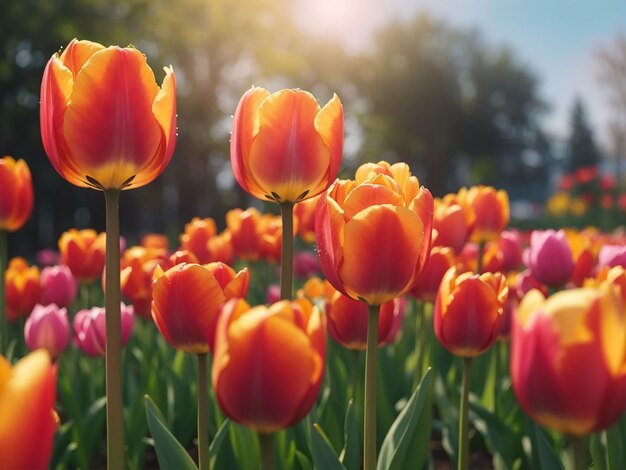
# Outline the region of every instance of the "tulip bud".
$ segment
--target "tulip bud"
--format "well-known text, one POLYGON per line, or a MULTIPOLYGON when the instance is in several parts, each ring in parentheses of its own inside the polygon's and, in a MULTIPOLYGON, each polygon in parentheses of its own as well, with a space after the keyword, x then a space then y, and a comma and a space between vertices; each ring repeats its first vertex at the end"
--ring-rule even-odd
POLYGON ((66 348, 69 342, 70 332, 69 324, 66 309, 53 304, 45 306, 37 304, 28 318, 25 323, 24 336, 27 347, 31 350, 42 348, 47 349, 53 359, 57 359, 66 348))
POLYGON ((545 230, 547 231, 533 231, 531 235, 530 246, 524 253, 524 262, 530 270, 534 278, 543 283, 553 287, 561 286, 568 282, 574 269, 574 264, 571 250, 564 231, 545 230))
POLYGON ((27 316, 33 309, 36 304, 40 301, 41 295, 40 273, 38 266, 29 266, 27 261, 23 258, 19 257, 14 257, 9 263, 8 269, 5 274, 5 290, 7 309, 7 319, 10 321, 15 321, 21 316, 27 316))
POLYGON ((55 304, 59 307, 69 307, 75 299, 77 292, 77 282, 68 267, 63 265, 56 265, 58 266, 46 267, 42 270, 40 279, 42 288, 41 299, 41 305, 55 304))
POLYGON ((598 256, 598 267, 602 267, 606 266, 610 267, 619 266, 626 267, 626 245, 605 245, 600 248, 598 256))
MULTIPOLYGON (((85 309, 76 313, 73 321, 74 337, 74 341, 84 353, 91 357, 104 356, 106 343, 105 309, 101 307, 94 307, 89 310, 85 309)), ((122 347, 126 344, 130 338, 134 324, 134 314, 132 306, 127 306, 121 303, 121 335, 122 347)))
POLYGON ((0 159, 0 231, 4 231, 13 232, 21 228, 28 219, 32 211, 34 194, 31 174, 28 166, 24 160, 16 160, 8 155, 0 159))

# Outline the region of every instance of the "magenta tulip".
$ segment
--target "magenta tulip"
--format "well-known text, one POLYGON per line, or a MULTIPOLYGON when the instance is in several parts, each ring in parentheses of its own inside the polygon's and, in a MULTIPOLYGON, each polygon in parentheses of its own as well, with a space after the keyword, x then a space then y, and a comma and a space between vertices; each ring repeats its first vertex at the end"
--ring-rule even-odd
POLYGON ((28 318, 25 323, 24 336, 27 347, 31 350, 42 348, 48 350, 52 359, 57 359, 66 348, 69 342, 70 332, 66 308, 60 308, 56 305, 52 304, 45 306, 37 304, 28 318))
POLYGON ((530 270, 533 277, 539 281, 549 286, 556 287, 564 285, 570 278, 574 269, 574 264, 571 249, 563 230, 556 231, 552 230, 536 231, 531 232, 530 246, 524 253, 524 261, 530 270))

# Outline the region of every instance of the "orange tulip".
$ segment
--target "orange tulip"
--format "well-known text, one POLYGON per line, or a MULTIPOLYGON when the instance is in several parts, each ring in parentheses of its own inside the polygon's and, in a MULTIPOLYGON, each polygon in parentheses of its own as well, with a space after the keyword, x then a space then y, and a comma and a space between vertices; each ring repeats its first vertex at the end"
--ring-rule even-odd
POLYGON ((480 355, 494 343, 500 332, 503 320, 504 306, 508 293, 508 288, 505 277, 498 273, 486 273, 479 275, 468 272, 460 273, 456 266, 448 270, 442 280, 436 299, 434 315, 434 331, 441 344, 453 354, 463 357, 472 357, 480 355))
POLYGON ((96 43, 73 39, 61 54, 54 54, 46 66, 42 82, 40 116, 43 144, 51 163, 63 178, 78 186, 100 189, 124 189, 140 187, 152 181, 165 169, 171 158, 176 140, 176 119, 175 76, 172 67, 166 67, 162 87, 158 86, 144 55, 134 48, 106 47, 96 43))
POLYGON ((38 266, 29 266, 26 260, 20 257, 16 257, 11 260, 5 275, 5 289, 7 309, 7 319, 14 322, 20 316, 28 316, 39 301, 41 297, 40 272, 38 266))
POLYGON ((226 217, 226 224, 231 235, 231 242, 235 257, 242 260, 254 261, 258 260, 261 255, 261 250, 260 246, 262 235, 261 221, 262 217, 261 213, 255 208, 251 208, 244 210, 237 208, 227 212, 226 217))
POLYGON ((33 205, 33 187, 30 170, 28 166, 24 160, 16 160, 9 156, 0 158, 0 231, 5 231, 12 232, 21 228, 29 217, 31 213, 33 205))
MULTIPOLYGON (((367 339, 368 306, 363 302, 355 300, 335 291, 326 304, 325 312, 327 317, 328 332, 332 338, 347 349, 358 351, 366 349, 367 339)), ((402 298, 396 298, 381 305, 378 317, 378 333, 377 344, 379 348, 390 344, 394 342, 402 326, 406 301, 402 298)))
POLYGON ((426 263, 430 252, 432 231, 433 200, 429 190, 420 186, 416 177, 411 175, 408 165, 401 163, 390 165, 384 161, 377 164, 364 164, 357 170, 355 181, 336 181, 319 201, 316 217, 316 234, 321 265, 325 276, 336 289, 354 299, 363 300, 372 305, 380 305, 407 292, 412 288, 426 263))
POLYGON ((91 282, 100 277, 103 271, 105 262, 105 253, 106 235, 104 232, 99 234, 94 230, 90 229, 79 230, 72 229, 63 233, 58 242, 62 263, 68 266, 76 278, 80 281, 86 283, 91 282))
POLYGON ((465 199, 460 198, 455 194, 448 194, 442 199, 435 199, 435 208, 433 220, 433 227, 438 231, 438 237, 432 244, 439 246, 447 246, 453 249, 456 254, 459 254, 470 236, 472 232, 476 217, 473 209, 465 199))
POLYGON ((202 354, 213 351, 216 326, 221 307, 227 299, 245 297, 249 282, 249 273, 246 267, 238 273, 223 263, 218 262, 205 265, 181 263, 164 272, 160 267, 155 268, 152 295, 152 316, 159 331, 172 347, 193 354, 202 354))
POLYGON ((268 307, 264 306, 251 307, 243 301, 227 303, 218 324, 212 372, 212 380, 217 400, 225 414, 235 421, 265 433, 271 433, 290 426, 305 417, 315 402, 324 374, 326 340, 325 317, 307 300, 292 301, 280 301, 268 307))
POLYGON ((476 218, 474 228, 470 239, 475 242, 483 242, 496 240, 498 236, 507 226, 509 222, 509 203, 508 194, 503 190, 496 191, 493 187, 480 185, 474 186, 467 190, 463 187, 459 193, 459 198, 464 199, 474 210, 476 218))
POLYGON ((321 196, 320 194, 319 196, 297 203, 294 208, 294 217, 297 224, 297 233, 304 242, 311 244, 315 242, 315 210, 321 196))
POLYGON ((198 259, 200 263, 207 263, 212 261, 208 246, 209 240, 217 234, 217 228, 213 218, 200 219, 199 217, 194 217, 191 221, 184 226, 184 233, 180 235, 180 244, 182 249, 191 251, 198 259))
POLYGON ((141 238, 140 245, 147 248, 157 248, 162 249, 166 251, 169 249, 169 241, 168 237, 162 234, 154 233, 148 233, 141 238))
POLYGON ((425 302, 434 303, 439 286, 443 277, 447 270, 455 264, 454 252, 451 247, 434 246, 431 250, 429 259, 425 266, 423 271, 417 282, 410 292, 416 298, 425 302))
POLYGON ((54 411, 56 392, 56 368, 51 362, 49 354, 41 348, 29 354, 17 362, 13 367, 4 357, 0 355, 0 429, 0 469, 44 469, 48 468, 53 446, 54 436, 58 423, 58 417, 54 411))
POLYGON ((273 94, 262 88, 253 87, 242 96, 235 113, 230 148, 234 176, 243 189, 259 199, 294 203, 317 195, 324 191, 336 178, 341 163, 343 143, 343 110, 340 100, 336 95, 321 109, 313 95, 305 91, 286 89, 273 94))
POLYGON ((150 318, 151 310, 151 289, 154 271, 158 265, 164 269, 170 268, 170 261, 165 250, 161 248, 148 248, 137 246, 125 251, 121 261, 122 267, 120 275, 121 289, 121 293, 132 302, 135 314, 145 319, 150 318))
POLYGON ((532 290, 522 300, 512 326, 510 371, 513 388, 519 402, 526 413, 542 425, 572 435, 582 435, 603 430, 613 424, 626 409, 626 316, 623 302, 618 289, 609 283, 605 283, 596 288, 571 289, 559 292, 546 299, 538 290, 532 290))

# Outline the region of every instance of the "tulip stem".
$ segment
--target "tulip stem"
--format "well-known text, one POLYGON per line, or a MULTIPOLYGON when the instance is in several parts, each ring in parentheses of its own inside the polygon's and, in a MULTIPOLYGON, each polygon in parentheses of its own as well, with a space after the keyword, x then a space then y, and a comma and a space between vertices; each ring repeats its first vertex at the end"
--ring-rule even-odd
POLYGON ((469 407, 468 403, 470 384, 470 376, 472 357, 463 357, 463 370, 459 416, 459 440, 458 463, 458 470, 468 470, 469 466, 469 439, 468 435, 469 425, 469 407))
POLYGON ((570 445, 571 465, 572 470, 586 470, 588 467, 588 461, 587 457, 588 451, 586 436, 569 436, 570 445))
POLYGON ((120 189, 109 189, 104 191, 106 207, 106 261, 105 265, 106 273, 105 301, 106 323, 106 389, 107 411, 107 468, 112 470, 125 468, 123 407, 122 400, 121 353, 122 349, 121 334, 120 287, 120 258, 119 203, 120 189))
POLYGON ((6 317, 5 280, 5 273, 7 268, 8 258, 8 232, 4 230, 0 230, 0 354, 5 354, 5 348, 8 347, 8 336, 7 338, 8 326, 6 317))
POLYGON ((262 470, 275 470, 274 443, 274 433, 259 433, 259 437, 261 449, 262 463, 262 470))
POLYGON ((364 470, 372 470, 376 469, 377 452, 376 435, 376 380, 378 325, 379 306, 373 305, 368 305, 368 315, 367 338, 366 353, 365 376, 365 391, 364 444, 364 470))
POLYGON ((198 394, 198 415, 197 419, 198 431, 198 444, 199 466, 199 470, 208 470, 210 467, 208 455, 209 448, 208 425, 209 404, 207 372, 207 353, 197 354, 198 360, 199 377, 198 394))
POLYGON ((482 274, 483 262, 483 255, 484 251, 485 243, 484 241, 480 241, 478 244, 477 257, 477 274, 482 274))
POLYGON ((294 247, 293 226, 293 213, 294 203, 288 201, 280 203, 280 208, 282 220, 282 235, 281 258, 280 291, 280 300, 292 300, 293 278, 293 251, 294 247))

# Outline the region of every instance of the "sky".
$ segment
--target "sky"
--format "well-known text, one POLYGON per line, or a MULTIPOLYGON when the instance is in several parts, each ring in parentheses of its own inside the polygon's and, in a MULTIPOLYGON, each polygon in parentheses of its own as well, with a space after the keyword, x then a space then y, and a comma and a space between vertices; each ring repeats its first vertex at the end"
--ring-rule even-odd
POLYGON ((489 43, 510 46, 515 52, 519 60, 533 70, 540 80, 539 94, 551 106, 545 120, 546 129, 556 137, 564 138, 568 135, 570 113, 575 97, 579 95, 583 99, 592 126, 602 144, 608 147, 609 141, 607 128, 611 113, 607 104, 608 98, 599 85, 593 53, 601 45, 610 45, 619 31, 626 33, 626 0, 295 0, 298 5, 297 21, 305 28, 317 34, 334 35, 352 48, 365 47, 377 27, 395 17, 411 16, 420 11, 426 11, 456 26, 479 29, 489 43))

